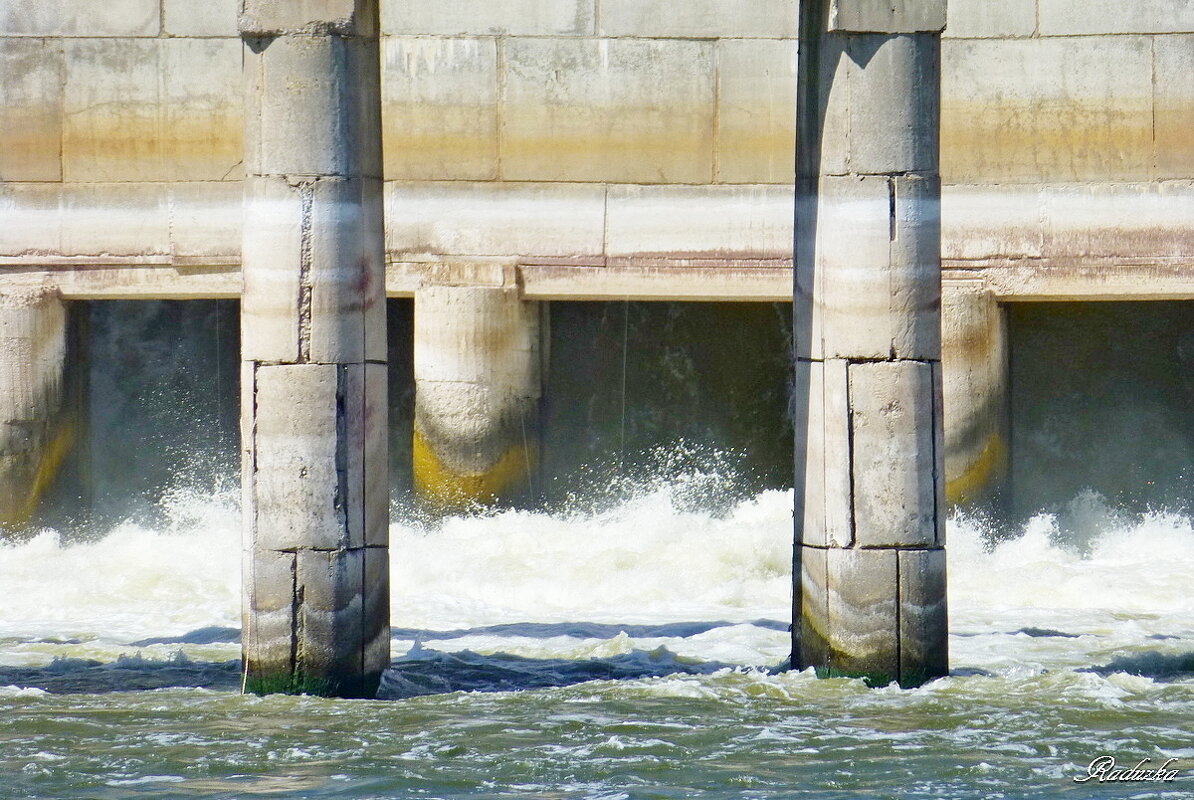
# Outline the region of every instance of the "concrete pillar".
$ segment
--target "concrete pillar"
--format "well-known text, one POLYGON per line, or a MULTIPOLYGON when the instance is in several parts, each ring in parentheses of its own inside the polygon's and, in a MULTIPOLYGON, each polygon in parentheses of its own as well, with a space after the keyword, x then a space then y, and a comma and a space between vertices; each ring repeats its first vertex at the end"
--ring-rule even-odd
POLYGON ((803 0, 798 87, 795 325, 796 367, 796 482, 793 665, 816 668, 820 674, 864 677, 873 683, 917 684, 947 672, 940 315, 940 186, 938 167, 940 33, 945 21, 944 0, 803 0))
POLYGON ((246 689, 255 692, 297 692, 341 696, 372 696, 389 661, 388 524, 386 345, 380 150, 379 75, 376 3, 372 0, 241 0, 239 24, 244 44, 246 107, 242 325, 242 402, 244 557, 243 645, 246 689))
POLYGON ((980 508, 998 514, 1006 511, 1009 450, 1008 345, 1005 310, 995 300, 993 294, 967 282, 950 282, 943 286, 943 359, 945 423, 945 489, 947 502, 969 508, 980 508))
POLYGON ((540 305, 521 301, 516 288, 429 286, 418 289, 415 296, 414 367, 416 384, 413 447, 414 484, 417 494, 431 506, 445 511, 512 498, 535 489, 539 448, 540 352, 540 305))
POLYGON ((70 419, 64 407, 64 381, 67 337, 67 318, 63 302, 54 290, 37 289, 0 293, 0 525, 19 525, 29 521, 71 447, 78 421, 70 419))

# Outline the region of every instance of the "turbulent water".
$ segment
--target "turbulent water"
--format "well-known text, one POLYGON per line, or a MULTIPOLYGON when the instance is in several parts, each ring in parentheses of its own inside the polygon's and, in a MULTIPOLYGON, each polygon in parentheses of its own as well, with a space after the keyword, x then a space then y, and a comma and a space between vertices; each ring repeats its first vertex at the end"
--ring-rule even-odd
POLYGON ((711 514, 676 500, 683 487, 658 486, 609 510, 573 514, 510 512, 452 519, 434 527, 392 525, 394 660, 377 702, 239 695, 239 523, 233 495, 176 494, 165 503, 168 521, 152 529, 129 522, 88 541, 50 531, 0 546, 0 747, 0 798, 273 797, 348 798, 787 798, 1192 797, 1194 787, 1194 529, 1181 515, 1118 516, 1091 497, 1078 498, 1062 519, 1040 515, 1015 532, 995 532, 962 517, 948 526, 952 675, 916 690, 868 689, 860 682, 778 670, 789 651, 791 494, 771 491, 711 514), (1125 765, 1176 758, 1172 783, 1075 783, 1102 754, 1125 765))

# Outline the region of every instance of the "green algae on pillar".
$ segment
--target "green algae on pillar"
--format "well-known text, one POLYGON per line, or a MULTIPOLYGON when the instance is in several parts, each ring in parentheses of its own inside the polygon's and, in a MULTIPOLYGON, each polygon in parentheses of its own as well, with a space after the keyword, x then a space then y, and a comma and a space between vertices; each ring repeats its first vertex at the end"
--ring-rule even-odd
POLYGON ((427 286, 416 291, 414 368, 416 384, 413 448, 414 486, 419 497, 429 506, 447 511, 512 499, 534 490, 534 477, 538 470, 540 378, 540 306, 522 301, 515 288, 427 286))
POLYGON ((797 153, 794 324, 795 356, 796 493, 794 563, 793 667, 814 667, 820 675, 861 677, 873 684, 917 685, 947 672, 942 421, 939 130, 940 32, 944 24, 944 0, 806 0, 801 5, 797 153))
POLYGON ((380 159, 379 68, 375 1, 367 0, 305 0, 301 3, 241 0, 239 23, 245 47, 246 108, 242 323, 243 644, 246 691, 373 697, 389 658, 386 342, 380 159))

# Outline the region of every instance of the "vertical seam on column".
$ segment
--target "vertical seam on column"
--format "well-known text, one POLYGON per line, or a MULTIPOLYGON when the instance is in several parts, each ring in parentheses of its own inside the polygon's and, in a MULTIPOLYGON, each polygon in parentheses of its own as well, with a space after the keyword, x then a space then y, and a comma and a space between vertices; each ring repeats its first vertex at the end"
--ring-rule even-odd
POLYGON ((1157 61, 1156 36, 1149 38, 1150 49, 1151 87, 1151 101, 1150 105, 1151 117, 1151 149, 1152 153, 1151 176, 1153 180, 1157 180, 1160 172, 1159 167, 1159 150, 1157 140, 1157 103, 1158 99, 1157 80, 1157 61))
POLYGON ((292 583, 290 661, 292 686, 299 673, 300 660, 302 656, 300 643, 302 638, 302 625, 300 617, 302 610, 303 600, 302 596, 303 592, 299 580, 299 551, 295 550, 291 555, 291 579, 292 583))
MULTIPOLYGON (((351 399, 348 397, 349 381, 348 371, 353 365, 336 364, 335 407, 335 441, 334 466, 336 477, 336 483, 333 506, 339 528, 338 537, 341 547, 352 547, 351 534, 352 520, 350 516, 348 469, 349 450, 347 416, 351 399)), ((363 544, 364 540, 364 504, 362 503, 361 531, 363 544)), ((362 462, 361 489, 364 490, 363 457, 364 446, 362 446, 362 462)), ((364 367, 362 363, 362 396, 364 393, 364 367)), ((364 421, 362 417, 362 431, 364 421)))
POLYGON ((506 115, 505 111, 506 101, 506 66, 505 37, 500 35, 495 38, 495 51, 497 94, 496 113, 497 135, 495 158, 495 176, 497 181, 502 181, 504 177, 504 163, 506 115))
POLYGON ((711 182, 715 184, 720 183, 720 160, 719 156, 720 148, 721 84, 721 54, 723 42, 719 40, 712 43, 713 83, 713 112, 711 138, 712 142, 711 153, 711 182))
POLYGON ((896 675, 897 683, 902 686, 903 680, 902 635, 902 590, 901 583, 902 579, 900 562, 901 550, 896 548, 893 552, 895 560, 895 641, 896 675))
POLYGON ((298 340, 299 348, 298 359, 299 363, 308 363, 311 358, 311 335, 313 296, 312 276, 313 246, 313 204, 314 184, 305 181, 298 186, 301 201, 300 261, 299 268, 299 321, 298 340))
POLYGON ((943 463, 944 453, 938 453, 938 426, 944 424, 943 407, 939 405, 938 384, 938 375, 941 368, 941 362, 929 361, 930 372, 931 422, 930 436, 931 446, 933 513, 933 543, 938 546, 942 545, 940 536, 942 507, 941 502, 942 498, 938 488, 944 486, 943 463))
POLYGON ((849 536, 850 540, 847 546, 854 547, 858 539, 856 513, 856 495, 854 453, 855 449, 855 436, 852 403, 851 381, 852 363, 847 359, 845 369, 846 374, 845 385, 845 411, 847 426, 847 462, 846 466, 849 478, 849 507, 848 516, 849 536))

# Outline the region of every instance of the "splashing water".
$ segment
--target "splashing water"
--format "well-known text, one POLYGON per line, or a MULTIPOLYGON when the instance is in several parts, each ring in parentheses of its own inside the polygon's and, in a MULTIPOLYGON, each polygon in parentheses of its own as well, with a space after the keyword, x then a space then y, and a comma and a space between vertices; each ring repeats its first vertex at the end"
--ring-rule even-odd
POLYGON ((393 797, 420 790, 437 797, 639 797, 1069 796, 1085 763, 1106 751, 1126 760, 1167 755, 1194 760, 1194 652, 1193 529, 1187 517, 1159 512, 1130 518, 1083 497, 1064 515, 1037 515, 1016 532, 994 532, 962 514, 950 519, 948 537, 952 676, 914 691, 866 690, 858 681, 816 679, 807 673, 769 673, 789 654, 791 493, 771 491, 707 512, 694 505, 692 484, 656 483, 608 508, 554 513, 510 510, 449 519, 437 525, 396 522, 391 527, 395 667, 385 677, 382 706, 311 698, 242 698, 236 693, 239 609, 239 523, 234 494, 175 493, 158 530, 123 522, 101 538, 79 541, 51 530, 0 548, 0 686, 0 733, 10 742, 0 768, 18 777, 0 797, 239 796, 264 791, 307 797, 393 797), (140 686, 211 686, 217 691, 176 688, 128 696, 111 692, 140 686), (118 758, 110 739, 119 728, 125 743, 118 758), (77 722, 97 713, 111 718, 103 724, 77 722), (64 722, 44 728, 44 713, 64 722))

